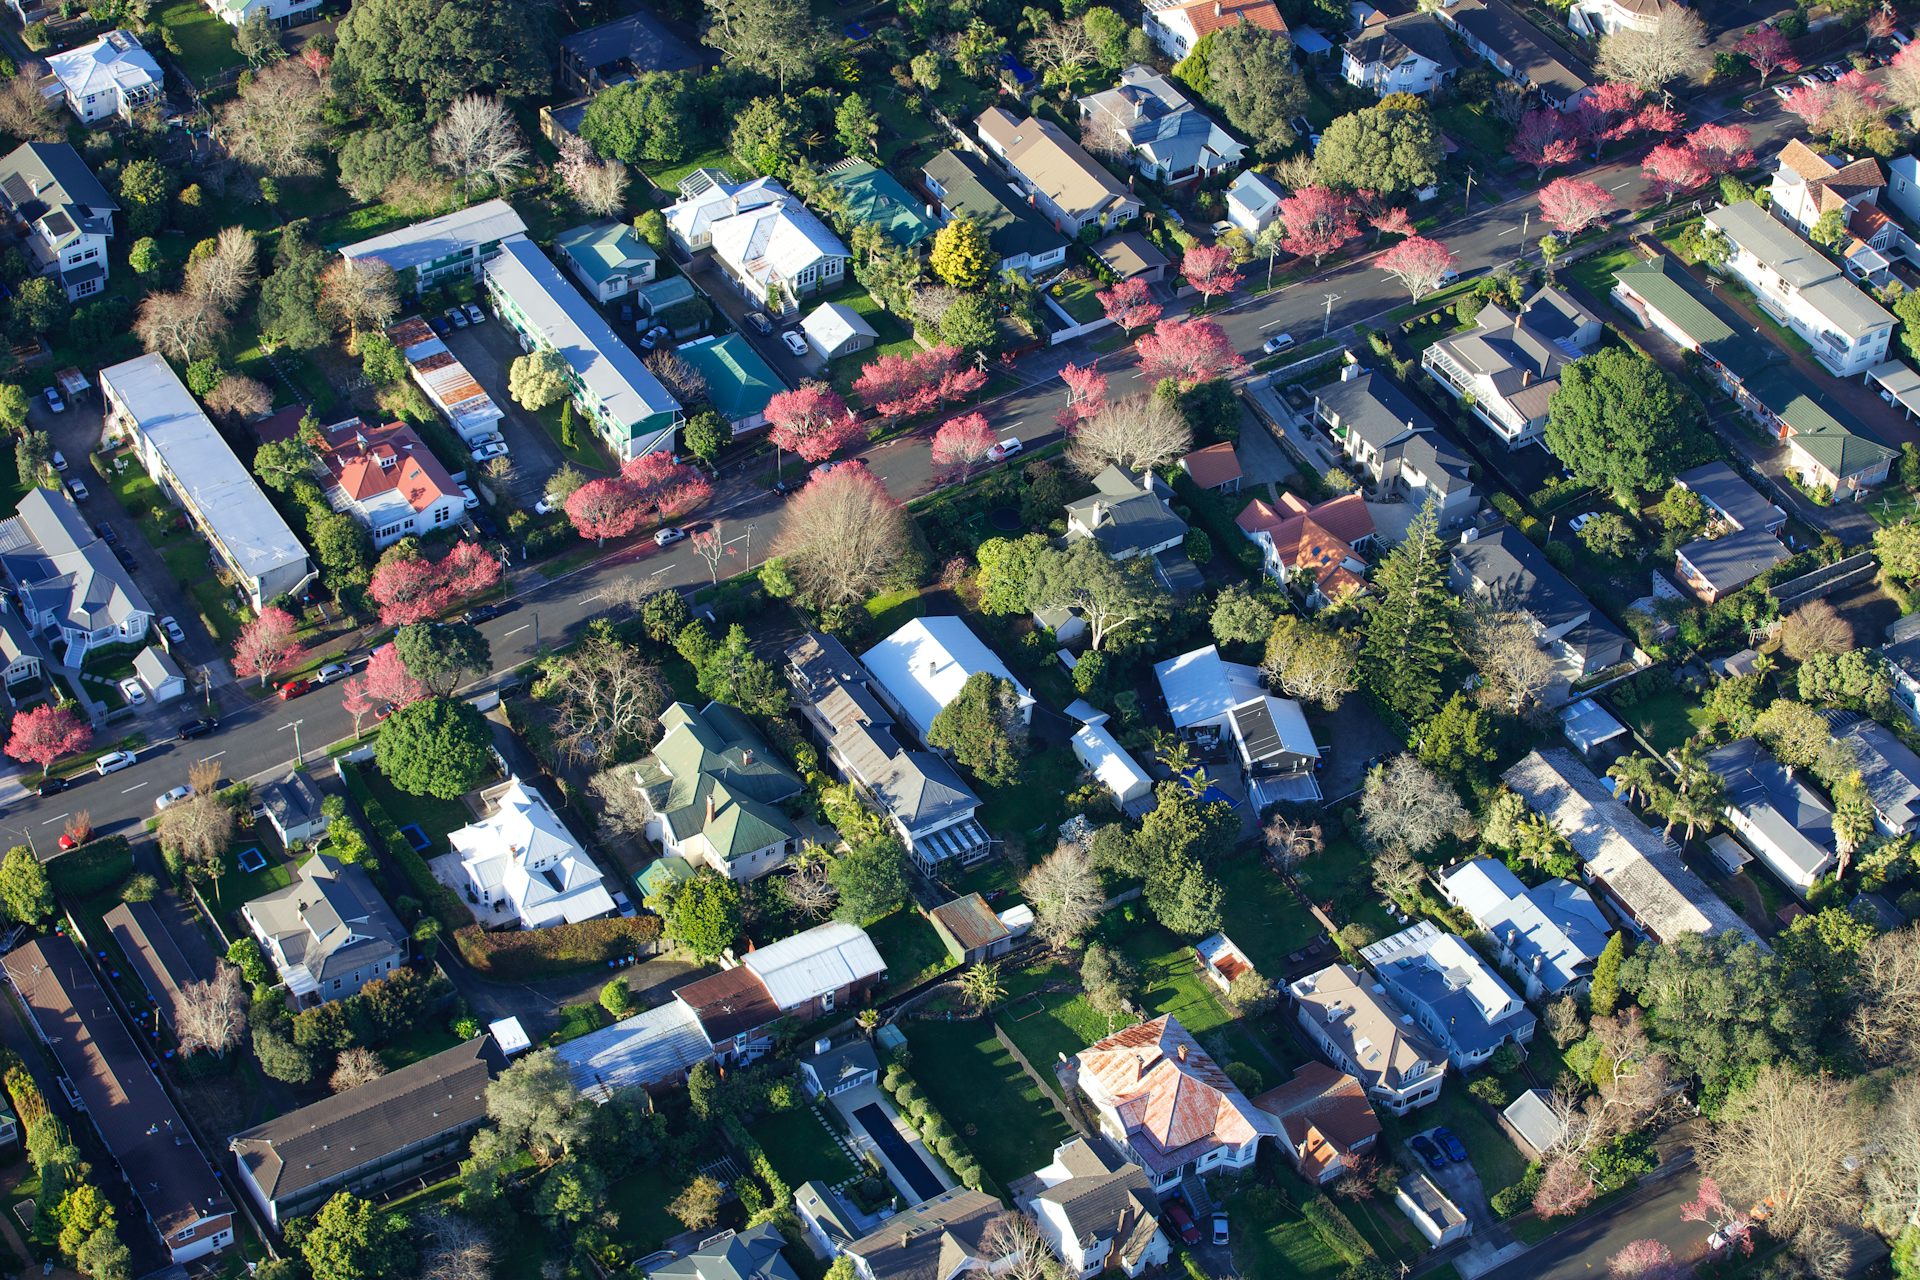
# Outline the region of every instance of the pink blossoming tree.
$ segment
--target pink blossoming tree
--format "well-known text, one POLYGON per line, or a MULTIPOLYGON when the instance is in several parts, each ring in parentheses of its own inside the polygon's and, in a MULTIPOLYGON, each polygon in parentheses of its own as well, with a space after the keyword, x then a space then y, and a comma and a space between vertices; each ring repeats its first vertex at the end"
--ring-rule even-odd
POLYGON ((296 619, 284 609, 269 606, 242 628, 236 640, 232 664, 235 674, 244 677, 257 676, 262 688, 272 673, 298 664, 306 656, 306 649, 297 638, 298 626, 296 619))
POLYGON ((1408 290, 1415 301, 1433 290, 1456 267, 1457 259, 1442 243, 1422 236, 1411 236, 1381 253, 1375 260, 1376 266, 1398 280, 1408 290))
POLYGON ((1149 326, 1159 319, 1164 308, 1153 299, 1150 287, 1144 279, 1134 278, 1118 282, 1109 289, 1098 291, 1095 296, 1101 306, 1104 317, 1127 333, 1149 326))
POLYGON ((1142 376, 1151 383, 1169 379, 1188 387, 1244 372, 1247 366, 1216 321, 1190 318, 1162 320, 1152 333, 1143 336, 1136 344, 1142 376))
POLYGON ((40 766, 44 778, 53 762, 66 755, 83 749, 91 743, 93 735, 90 725, 69 706, 56 706, 44 703, 14 715, 5 753, 12 758, 40 766))

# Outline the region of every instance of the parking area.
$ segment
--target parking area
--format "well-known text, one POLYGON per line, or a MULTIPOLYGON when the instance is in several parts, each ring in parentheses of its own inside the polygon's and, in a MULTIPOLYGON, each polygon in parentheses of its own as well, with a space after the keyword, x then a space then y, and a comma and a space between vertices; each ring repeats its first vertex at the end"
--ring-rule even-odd
MULTIPOLYGON (((799 386, 803 381, 825 377, 825 365, 811 352, 803 358, 795 356, 781 341, 778 328, 764 337, 744 323, 744 316, 753 310, 764 310, 751 303, 708 256, 702 254, 687 270, 688 276, 707 297, 719 313, 716 332, 723 332, 725 324, 737 329, 789 386, 799 386)), ((796 327, 799 318, 812 308, 807 299, 786 327, 796 327)))
POLYGON ((508 393, 509 368, 513 360, 523 354, 511 329, 494 319, 480 325, 451 332, 444 338, 450 351, 482 385, 505 415, 498 427, 511 452, 513 467, 512 497, 519 506, 530 509, 544 494, 548 480, 565 460, 557 444, 533 415, 516 404, 508 393))

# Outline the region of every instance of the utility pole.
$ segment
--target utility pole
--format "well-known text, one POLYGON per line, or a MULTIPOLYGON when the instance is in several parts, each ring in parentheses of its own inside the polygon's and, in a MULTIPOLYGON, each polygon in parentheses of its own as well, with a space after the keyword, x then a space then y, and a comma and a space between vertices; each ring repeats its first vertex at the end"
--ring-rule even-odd
POLYGON ((1333 293, 1328 293, 1324 295, 1325 307, 1325 312, 1323 320, 1323 337, 1330 331, 1331 308, 1334 302, 1340 300, 1341 296, 1333 293))
POLYGON ((1523 212, 1523 221, 1520 236, 1519 256, 1523 262, 1527 255, 1527 234, 1530 221, 1530 211, 1523 212))
POLYGON ((304 722, 302 718, 281 726, 280 731, 293 730, 296 747, 296 765, 304 762, 304 755, 301 747, 300 736, 300 727, 304 722))
POLYGON ((537 610, 533 610, 531 619, 534 635, 534 645, 536 656, 539 652, 541 646, 540 635, 539 618, 537 610))
POLYGON ((1476 178, 1470 166, 1467 169, 1467 176, 1463 200, 1463 212, 1470 207, 1471 188, 1476 178))
POLYGON ((750 521, 747 526, 745 537, 745 550, 746 568, 749 572, 753 569, 752 542, 755 526, 754 522, 750 521))

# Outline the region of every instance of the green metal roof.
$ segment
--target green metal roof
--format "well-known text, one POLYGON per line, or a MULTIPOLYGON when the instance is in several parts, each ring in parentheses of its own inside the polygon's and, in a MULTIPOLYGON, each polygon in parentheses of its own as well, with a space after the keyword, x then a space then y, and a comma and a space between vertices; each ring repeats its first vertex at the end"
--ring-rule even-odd
POLYGON ((775 756, 746 719, 731 708, 714 703, 701 712, 684 702, 670 705, 659 717, 665 734, 653 753, 640 763, 635 776, 677 841, 702 832, 718 856, 730 859, 800 836, 797 827, 776 807, 779 803, 804 789, 799 777, 775 756))
POLYGON ((708 389, 708 398, 721 416, 730 422, 741 422, 763 413, 772 397, 784 389, 784 383, 737 332, 718 337, 703 339, 677 347, 676 354, 704 376, 708 389))
POLYGON ((897 246, 910 247, 935 234, 938 224, 925 215, 916 199, 887 171, 866 163, 854 161, 827 176, 828 183, 846 193, 849 217, 854 221, 878 226, 897 246))
POLYGON ((687 860, 677 855, 667 855, 656 859, 639 874, 638 881, 644 898, 653 898, 670 885, 692 879, 695 874, 694 868, 687 860))
POLYGON ((555 239, 554 246, 598 285, 616 276, 630 274, 642 265, 658 262, 658 254, 630 226, 615 224, 586 225, 569 230, 555 239))
POLYGON ((1616 280, 1647 301, 1744 383, 1768 365, 1769 346, 1756 340, 1751 327, 1732 308, 1701 286, 1677 260, 1662 254, 1651 261, 1635 263, 1616 271, 1616 280))

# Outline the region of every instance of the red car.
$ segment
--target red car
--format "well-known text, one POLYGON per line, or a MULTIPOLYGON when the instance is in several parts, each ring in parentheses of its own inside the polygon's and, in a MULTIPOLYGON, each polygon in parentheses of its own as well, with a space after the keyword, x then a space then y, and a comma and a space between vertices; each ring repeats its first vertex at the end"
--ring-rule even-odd
POLYGON ((298 697, 310 691, 314 686, 311 680, 304 678, 298 678, 284 683, 279 687, 277 696, 284 701, 298 697))
POLYGON ((1198 1245, 1201 1241, 1201 1235, 1184 1201, 1176 1197, 1170 1197, 1163 1202, 1163 1207, 1174 1224, 1182 1240, 1189 1245, 1198 1245))
POLYGON ((63 851, 72 849, 78 847, 78 842, 70 835, 64 833, 58 837, 58 847, 63 851))

